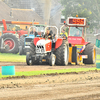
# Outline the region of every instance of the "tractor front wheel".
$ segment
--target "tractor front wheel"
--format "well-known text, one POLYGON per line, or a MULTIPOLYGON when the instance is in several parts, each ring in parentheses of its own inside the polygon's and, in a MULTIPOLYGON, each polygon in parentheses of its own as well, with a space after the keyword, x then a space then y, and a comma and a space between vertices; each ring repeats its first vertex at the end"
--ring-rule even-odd
MULTIPOLYGON (((36 47, 33 42, 35 40, 32 40, 30 46, 30 54, 31 56, 36 54, 36 47)), ((33 66, 35 63, 36 65, 39 64, 39 59, 35 59, 35 57, 32 57, 32 62, 33 66)))
POLYGON ((54 54, 51 54, 49 62, 50 66, 54 66, 55 64, 56 59, 54 58, 56 58, 54 54))
POLYGON ((32 58, 29 52, 27 52, 26 57, 26 61, 27 65, 32 65, 32 58))

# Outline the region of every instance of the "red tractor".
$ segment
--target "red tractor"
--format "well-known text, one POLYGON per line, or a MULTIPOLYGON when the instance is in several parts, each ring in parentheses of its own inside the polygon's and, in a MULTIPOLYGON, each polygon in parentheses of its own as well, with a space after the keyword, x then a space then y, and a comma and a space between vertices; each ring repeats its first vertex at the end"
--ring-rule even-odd
POLYGON ((54 64, 59 65, 66 65, 68 64, 69 52, 69 45, 68 41, 62 38, 58 38, 58 28, 55 26, 49 26, 44 29, 46 30, 48 28, 55 28, 57 32, 56 31, 55 36, 53 32, 52 34, 53 39, 52 37, 52 39, 41 37, 35 37, 32 41, 30 45, 30 52, 27 53, 26 57, 26 61, 27 65, 31 65, 38 64, 45 61, 45 62, 50 64, 52 66, 56 65, 54 64))
POLYGON ((2 21, 3 22, 4 30, 2 31, 1 39, 0 40, 1 43, 0 43, 1 51, 2 53, 13 53, 15 54, 19 52, 19 39, 21 35, 23 35, 23 34, 28 34, 28 31, 24 31, 24 30, 17 30, 17 31, 13 31, 13 30, 7 30, 7 25, 6 25, 6 21, 4 19, 2 21), (6 50, 6 48, 5 47, 9 47, 9 49, 6 50), (4 40, 2 41, 2 40, 4 40), (4 46, 2 47, 2 46, 4 46), (3 42, 4 42, 4 43, 3 42), (2 43, 3 43, 3 44, 2 43))
POLYGON ((96 62, 96 46, 93 44, 89 42, 87 42, 85 41, 86 37, 86 31, 87 23, 86 18, 73 17, 69 17, 67 20, 67 24, 66 22, 64 22, 64 26, 65 26, 69 27, 68 38, 68 42, 71 48, 72 46, 73 50, 72 51, 70 47, 69 50, 69 58, 70 56, 69 60, 70 64, 71 62, 75 62, 78 63, 80 59, 84 64, 95 64, 96 62), (77 50, 77 54, 76 52, 77 50))

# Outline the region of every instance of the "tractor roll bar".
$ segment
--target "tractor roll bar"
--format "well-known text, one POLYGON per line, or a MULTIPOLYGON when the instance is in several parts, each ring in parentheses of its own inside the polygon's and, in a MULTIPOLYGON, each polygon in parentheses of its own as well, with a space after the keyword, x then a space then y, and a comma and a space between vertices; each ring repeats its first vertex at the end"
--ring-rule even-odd
POLYGON ((62 29, 65 25, 62 25, 60 28, 60 34, 62 29))
POLYGON ((46 31, 46 29, 52 27, 50 28, 55 28, 57 31, 57 39, 58 37, 58 28, 55 26, 46 26, 45 29, 44 35, 46 31))

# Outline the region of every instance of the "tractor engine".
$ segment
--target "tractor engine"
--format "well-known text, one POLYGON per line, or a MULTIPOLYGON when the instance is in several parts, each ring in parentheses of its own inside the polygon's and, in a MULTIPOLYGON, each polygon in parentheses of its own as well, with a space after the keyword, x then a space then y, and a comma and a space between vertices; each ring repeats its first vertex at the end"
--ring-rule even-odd
POLYGON ((45 52, 45 54, 49 52, 51 52, 52 45, 52 41, 50 40, 48 40, 42 39, 38 41, 36 45, 36 54, 44 54, 45 52))

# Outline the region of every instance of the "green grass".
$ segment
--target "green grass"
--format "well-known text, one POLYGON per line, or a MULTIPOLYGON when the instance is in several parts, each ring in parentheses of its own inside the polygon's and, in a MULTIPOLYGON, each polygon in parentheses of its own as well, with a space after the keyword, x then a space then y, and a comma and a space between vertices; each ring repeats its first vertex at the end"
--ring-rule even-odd
POLYGON ((96 63, 100 63, 100 55, 97 55, 96 60, 97 58, 96 63))
MULTIPOLYGON (((12 54, 0 53, 0 61, 7 62, 26 62, 26 55, 12 54)), ((98 63, 99 61, 100 63, 100 55, 96 55, 98 56, 95 58, 99 59, 99 60, 95 61, 98 63)))
POLYGON ((97 59, 100 59, 100 55, 97 55, 97 59))
POLYGON ((26 56, 25 55, 13 54, 1 53, 0 54, 0 61, 7 62, 26 62, 26 56))
MULTIPOLYGON (((100 69, 98 69, 95 67, 91 68, 72 68, 68 69, 54 70, 48 70, 42 71, 44 70, 40 71, 33 71, 21 72, 17 72, 16 71, 15 76, 23 76, 21 75, 27 76, 40 75, 46 74, 57 73, 62 73, 73 72, 77 72, 86 71, 84 72, 91 70, 100 70, 100 69)), ((0 78, 3 78, 8 77, 10 76, 4 75, 3 76, 0 72, 0 78)))
POLYGON ((100 59, 100 55, 96 55, 98 56, 95 58, 100 59))

